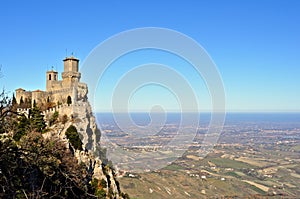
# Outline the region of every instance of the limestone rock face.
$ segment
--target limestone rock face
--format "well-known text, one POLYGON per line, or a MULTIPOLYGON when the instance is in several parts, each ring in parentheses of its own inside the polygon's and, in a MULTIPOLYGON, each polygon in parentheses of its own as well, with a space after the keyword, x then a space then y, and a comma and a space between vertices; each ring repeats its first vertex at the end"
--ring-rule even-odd
MULTIPOLYGON (((58 112, 60 116, 67 116, 68 120, 68 122, 63 126, 70 126, 71 124, 75 126, 78 132, 83 143, 83 148, 86 150, 96 151, 96 146, 99 145, 100 139, 100 131, 97 129, 96 122, 94 115, 93 115, 91 107, 88 101, 80 100, 82 101, 77 101, 77 102, 70 105, 66 105, 66 104, 54 107, 54 108, 44 111, 43 114, 45 117, 46 121, 56 112, 58 112)), ((60 135, 63 139, 63 137, 67 128, 62 128, 61 131, 60 135)))
POLYGON ((96 120, 95 122, 95 117, 92 112, 89 102, 79 101, 75 106, 74 104, 72 119, 74 122, 73 124, 77 129, 83 143, 83 148, 87 150, 95 151, 96 150, 96 146, 100 141, 100 132, 98 136, 96 136, 97 131, 96 120))
POLYGON ((120 198, 119 190, 121 189, 117 185, 115 177, 114 172, 110 167, 103 165, 99 157, 95 157, 92 152, 96 152, 97 146, 99 147, 100 139, 100 131, 97 130, 95 116, 93 115, 91 107, 88 101, 84 102, 85 101, 79 101, 75 107, 74 105, 73 114, 73 118, 74 122, 73 125, 77 128, 78 132, 82 138, 83 145, 86 152, 80 151, 82 152, 76 151, 76 156, 79 160, 87 165, 93 172, 93 177, 97 179, 105 179, 108 185, 107 190, 114 193, 115 197, 120 198))
POLYGON ((48 133, 42 134, 46 137, 53 135, 58 135, 61 139, 65 141, 67 146, 70 147, 70 145, 65 135, 65 133, 69 126, 71 125, 75 126, 83 143, 83 151, 75 150, 71 147, 70 149, 74 152, 75 157, 78 159, 79 163, 84 163, 90 176, 99 180, 100 182, 103 178, 106 181, 107 187, 103 189, 106 191, 106 195, 115 198, 119 199, 123 198, 113 169, 106 165, 104 165, 100 157, 95 156, 97 150, 100 146, 100 131, 97 129, 96 122, 94 115, 93 115, 91 107, 88 101, 83 101, 83 100, 68 106, 62 106, 44 113, 46 118, 50 118, 55 111, 59 111, 59 115, 67 115, 69 119, 65 124, 60 123, 60 122, 49 128, 53 129, 48 133))
POLYGON ((122 198, 120 188, 116 180, 116 178, 112 169, 107 166, 104 166, 99 158, 94 156, 89 150, 88 152, 76 150, 75 152, 75 156, 79 161, 80 163, 84 163, 87 167, 87 168, 91 173, 93 178, 100 180, 104 179, 106 181, 107 187, 103 189, 107 190, 106 191, 106 195, 111 197, 114 198, 120 199, 122 198))

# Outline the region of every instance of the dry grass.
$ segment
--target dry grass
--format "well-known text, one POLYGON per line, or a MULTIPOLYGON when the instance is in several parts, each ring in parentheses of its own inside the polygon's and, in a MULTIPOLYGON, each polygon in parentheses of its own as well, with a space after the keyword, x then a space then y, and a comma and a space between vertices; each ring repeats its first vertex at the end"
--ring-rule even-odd
POLYGON ((267 187, 263 185, 259 184, 255 182, 246 180, 242 180, 242 181, 254 186, 264 191, 264 192, 268 192, 269 191, 269 187, 267 187))

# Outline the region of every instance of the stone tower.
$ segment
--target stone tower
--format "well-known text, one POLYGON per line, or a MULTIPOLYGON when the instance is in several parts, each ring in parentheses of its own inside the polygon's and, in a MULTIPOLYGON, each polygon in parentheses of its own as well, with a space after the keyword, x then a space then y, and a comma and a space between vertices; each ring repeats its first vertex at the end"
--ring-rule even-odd
POLYGON ((75 84, 76 85, 79 81, 80 83, 81 73, 78 72, 79 59, 76 58, 72 56, 71 57, 67 57, 63 60, 64 62, 64 71, 62 74, 62 78, 64 86, 70 86, 70 87, 75 84))
POLYGON ((57 72, 52 69, 51 71, 47 71, 46 74, 46 91, 52 90, 51 89, 55 83, 52 82, 57 82, 58 80, 58 72, 57 72))

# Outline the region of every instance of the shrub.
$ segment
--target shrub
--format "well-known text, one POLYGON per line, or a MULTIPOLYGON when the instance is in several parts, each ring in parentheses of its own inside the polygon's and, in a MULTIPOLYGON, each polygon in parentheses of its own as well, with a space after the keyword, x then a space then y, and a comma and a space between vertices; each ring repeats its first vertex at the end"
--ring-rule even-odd
POLYGON ((17 122, 15 133, 13 137, 14 140, 19 141, 27 132, 30 124, 30 120, 25 117, 26 116, 21 116, 18 120, 18 124, 17 122))
POLYGON ((49 121, 50 127, 52 125, 57 121, 59 114, 56 110, 51 117, 49 121))
POLYGON ((61 119, 62 124, 65 124, 68 120, 68 116, 65 114, 64 114, 61 119))
POLYGON ((31 110, 30 117, 30 121, 32 128, 38 132, 42 132, 45 129, 46 125, 44 120, 44 116, 41 114, 41 110, 36 106, 31 110))
POLYGON ((80 138, 76 128, 75 126, 71 125, 66 131, 66 136, 69 141, 74 148, 79 150, 83 150, 82 145, 83 144, 80 138))

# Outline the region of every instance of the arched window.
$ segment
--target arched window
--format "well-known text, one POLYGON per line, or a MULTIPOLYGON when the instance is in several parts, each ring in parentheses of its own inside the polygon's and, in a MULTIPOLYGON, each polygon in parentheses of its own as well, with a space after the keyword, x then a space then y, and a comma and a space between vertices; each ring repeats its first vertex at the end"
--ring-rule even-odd
POLYGON ((54 75, 54 80, 57 80, 56 75, 54 75))
POLYGON ((49 74, 49 80, 51 80, 51 74, 49 74))
POLYGON ((67 103, 68 105, 72 104, 72 100, 70 96, 68 96, 67 99, 67 103))

